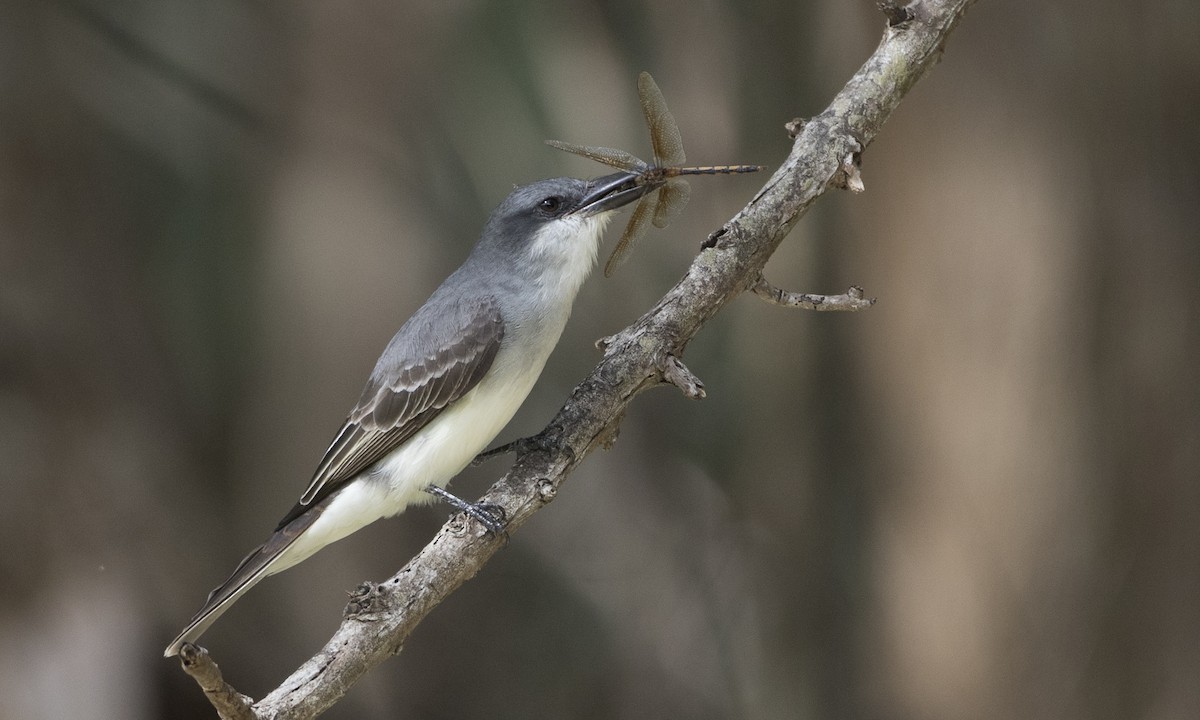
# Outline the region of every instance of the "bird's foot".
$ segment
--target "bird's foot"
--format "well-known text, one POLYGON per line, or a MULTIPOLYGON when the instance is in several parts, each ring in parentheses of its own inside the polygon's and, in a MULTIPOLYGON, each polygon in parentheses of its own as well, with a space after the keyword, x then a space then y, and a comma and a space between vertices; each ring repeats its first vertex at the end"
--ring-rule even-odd
POLYGON ((424 491, 441 499, 465 514, 476 520, 494 535, 502 537, 505 533, 506 522, 504 509, 498 505, 486 503, 471 503, 458 497, 441 487, 434 485, 429 485, 424 491))

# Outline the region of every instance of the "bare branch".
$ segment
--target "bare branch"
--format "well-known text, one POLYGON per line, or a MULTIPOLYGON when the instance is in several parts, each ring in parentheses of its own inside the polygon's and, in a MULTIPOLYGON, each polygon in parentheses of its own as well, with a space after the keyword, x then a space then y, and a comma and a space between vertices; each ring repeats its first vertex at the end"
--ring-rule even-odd
POLYGON ((856 286, 850 287, 846 293, 839 295, 822 295, 807 293, 797 293, 777 288, 760 275, 758 282, 750 289, 754 294, 771 304, 817 311, 857 311, 870 307, 876 302, 875 298, 865 298, 863 288, 856 286))
MULTIPOLYGON (((633 325, 605 340, 603 359, 576 388, 537 442, 519 447, 515 466, 479 500, 502 508, 512 534, 536 511, 551 501, 576 464, 592 450, 613 440, 623 413, 636 395, 666 379, 697 395, 702 387, 680 362, 664 364, 663 358, 679 359, 700 328, 734 297, 760 284, 762 269, 774 251, 815 200, 831 187, 846 183, 860 153, 869 145, 908 90, 938 61, 947 38, 973 0, 918 0, 899 11, 888 2, 890 23, 878 48, 822 113, 793 128, 796 134, 791 153, 756 196, 702 250, 679 283, 633 325)), ((252 709, 257 718, 311 718, 330 707, 368 670, 399 651, 417 624, 448 595, 476 574, 504 542, 459 514, 444 526, 429 544, 398 573, 383 583, 365 586, 354 598, 345 620, 324 648, 252 709)))
POLYGON ((238 692, 224 680, 219 668, 211 658, 206 650, 187 642, 181 649, 179 655, 182 668, 196 681, 217 711, 221 720, 254 720, 257 716, 251 707, 252 699, 238 692))
POLYGON ((661 370, 665 381, 677 387, 690 399, 702 399, 706 397, 703 383, 674 355, 668 355, 662 365, 661 370))

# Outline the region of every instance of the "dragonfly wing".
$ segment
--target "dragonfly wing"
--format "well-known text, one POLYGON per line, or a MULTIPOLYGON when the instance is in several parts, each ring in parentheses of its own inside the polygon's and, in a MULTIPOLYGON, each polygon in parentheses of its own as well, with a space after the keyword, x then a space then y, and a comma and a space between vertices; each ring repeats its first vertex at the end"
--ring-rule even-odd
POLYGON ((678 216, 689 199, 690 193, 690 188, 687 182, 681 179, 670 179, 658 192, 658 201, 652 219, 653 225, 658 228, 665 228, 678 216))
POLYGON ((604 277, 611 277, 617 268, 624 263, 633 247, 645 231, 646 221, 651 217, 651 208, 658 193, 662 192, 661 188, 642 197, 635 207, 623 234, 614 250, 605 265, 604 272, 604 277))
POLYGON ((644 161, 625 151, 617 149, 597 146, 582 146, 555 140, 545 140, 546 144, 558 149, 588 158, 595 161, 623 170, 634 172, 643 172, 649 168, 644 161))
POLYGON ((644 71, 638 76, 639 94, 645 118, 650 131, 655 163, 657 167, 683 166, 686 159, 677 123, 668 109, 662 93, 649 73, 644 71))

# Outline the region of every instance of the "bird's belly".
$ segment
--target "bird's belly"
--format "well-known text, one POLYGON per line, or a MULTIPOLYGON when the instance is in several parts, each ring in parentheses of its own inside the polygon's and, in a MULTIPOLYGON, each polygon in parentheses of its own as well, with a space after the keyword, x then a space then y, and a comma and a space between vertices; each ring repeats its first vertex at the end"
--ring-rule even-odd
POLYGON ((496 372, 446 409, 405 443, 335 493, 326 509, 307 531, 289 548, 274 573, 300 562, 324 546, 343 538, 380 518, 396 515, 411 504, 432 501, 433 497, 423 490, 432 484, 443 487, 489 444, 511 419, 530 391, 544 364, 544 359, 512 373, 496 372))
POLYGON ((541 371, 541 364, 506 378, 498 374, 486 378, 474 389, 447 408, 433 421, 402 446, 375 465, 370 472, 372 481, 387 485, 390 504, 382 516, 396 515, 411 503, 432 501, 433 497, 423 490, 431 484, 443 487, 497 436, 523 403, 541 371))

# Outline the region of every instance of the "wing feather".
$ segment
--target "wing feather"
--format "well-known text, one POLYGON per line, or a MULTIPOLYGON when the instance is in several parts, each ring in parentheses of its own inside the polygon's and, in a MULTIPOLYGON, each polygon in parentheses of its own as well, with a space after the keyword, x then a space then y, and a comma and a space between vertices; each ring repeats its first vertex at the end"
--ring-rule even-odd
POLYGON ((279 522, 282 527, 408 440, 448 406, 474 388, 490 368, 503 339, 503 324, 498 305, 492 298, 456 303, 451 311, 419 312, 397 333, 380 359, 360 398, 319 464, 312 481, 297 505, 279 522))

